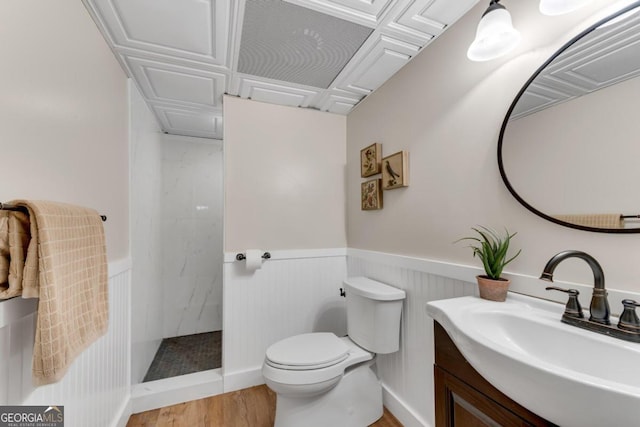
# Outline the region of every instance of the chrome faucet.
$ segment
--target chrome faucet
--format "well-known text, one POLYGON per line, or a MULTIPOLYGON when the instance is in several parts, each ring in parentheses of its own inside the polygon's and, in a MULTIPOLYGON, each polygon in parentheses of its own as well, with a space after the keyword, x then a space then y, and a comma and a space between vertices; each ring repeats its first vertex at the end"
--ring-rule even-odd
POLYGON ((594 279, 594 287, 590 307, 590 316, 589 321, 605 325, 610 325, 610 311, 605 286, 604 273, 599 263, 590 255, 584 252, 573 250, 568 250, 559 253, 552 257, 547 263, 540 278, 546 281, 553 282, 553 272, 559 263, 568 258, 579 258, 587 262, 593 271, 594 279))

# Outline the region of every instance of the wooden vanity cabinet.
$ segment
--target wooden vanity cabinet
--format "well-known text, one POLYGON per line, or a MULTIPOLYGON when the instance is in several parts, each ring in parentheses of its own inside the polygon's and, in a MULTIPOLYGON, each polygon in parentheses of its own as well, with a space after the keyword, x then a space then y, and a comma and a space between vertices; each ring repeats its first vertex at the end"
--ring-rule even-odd
POLYGON ((556 426, 547 421, 521 406, 499 391, 488 382, 467 362, 445 330, 439 323, 434 322, 435 360, 434 370, 435 382, 435 413, 436 427, 465 427, 556 426))

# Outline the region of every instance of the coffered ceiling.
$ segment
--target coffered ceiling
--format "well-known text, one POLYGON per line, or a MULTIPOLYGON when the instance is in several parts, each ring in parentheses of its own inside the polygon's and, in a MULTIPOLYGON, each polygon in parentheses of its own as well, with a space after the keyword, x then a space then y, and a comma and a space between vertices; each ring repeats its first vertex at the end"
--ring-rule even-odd
POLYGON ((360 101, 379 87, 415 55, 468 11, 479 0, 82 0, 127 73, 134 81, 166 133, 218 139, 222 139, 222 97, 224 93, 264 102, 346 114, 360 101))

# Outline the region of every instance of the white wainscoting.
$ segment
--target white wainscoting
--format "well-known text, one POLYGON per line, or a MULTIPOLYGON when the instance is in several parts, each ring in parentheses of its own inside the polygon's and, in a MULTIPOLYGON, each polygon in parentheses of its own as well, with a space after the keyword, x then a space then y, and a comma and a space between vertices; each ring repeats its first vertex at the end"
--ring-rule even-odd
POLYGON ((297 334, 316 331, 329 331, 344 334, 346 323, 343 298, 339 297, 339 290, 346 275, 346 248, 334 249, 271 251, 271 259, 263 263, 261 268, 251 273, 246 271, 244 261, 235 261, 235 253, 225 253, 224 276, 224 297, 223 329, 224 333, 223 360, 224 391, 226 392, 264 383, 261 373, 261 367, 267 347, 278 340, 297 334))
POLYGON ((95 342, 76 359, 63 379, 58 383, 34 388, 31 381, 31 365, 36 317, 37 300, 25 300, 18 298, 0 303, 3 322, 0 327, 0 405, 64 405, 66 427, 124 426, 129 416, 130 376, 130 260, 123 260, 109 264, 109 328, 107 334, 95 342))
POLYGON ((426 314, 425 304, 429 301, 475 294, 477 286, 473 283, 432 274, 403 265, 398 261, 408 259, 394 255, 349 249, 348 264, 348 276, 366 276, 405 290, 407 295, 403 308, 401 339, 401 348, 399 352, 386 355, 378 355, 377 369, 384 388, 384 404, 399 420, 406 427, 435 425, 434 418, 433 366, 434 362, 433 331, 433 320, 426 314))
MULTIPOLYGON (((484 273, 479 267, 350 248, 347 252, 348 276, 366 276, 405 290, 408 296, 403 307, 403 314, 400 352, 378 356, 378 373, 384 388, 384 404, 399 420, 406 427, 435 425, 434 417, 433 369, 434 357, 433 334, 433 320, 426 314, 425 305, 429 301, 477 294, 476 275, 484 273)), ((558 302, 562 304, 566 303, 566 296, 544 291, 546 283, 533 276, 506 272, 504 275, 512 280, 510 291, 558 302)), ((640 300, 640 294, 610 289, 608 291, 613 313, 619 310, 619 301, 625 298, 640 300)), ((593 285, 555 281, 558 286, 580 289, 583 306, 588 307, 593 285)))

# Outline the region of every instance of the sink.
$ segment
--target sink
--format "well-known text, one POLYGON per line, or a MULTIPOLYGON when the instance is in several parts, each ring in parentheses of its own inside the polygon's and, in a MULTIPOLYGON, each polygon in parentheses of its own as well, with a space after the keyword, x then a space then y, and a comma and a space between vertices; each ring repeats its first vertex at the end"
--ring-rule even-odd
POLYGON ((427 313, 442 325, 470 364, 490 383, 516 402, 542 417, 563 427, 640 425, 640 343, 633 343, 588 331, 562 323, 563 305, 517 294, 510 293, 506 302, 494 302, 471 296, 430 302, 426 306, 427 313))

